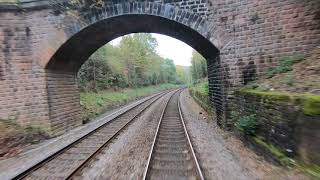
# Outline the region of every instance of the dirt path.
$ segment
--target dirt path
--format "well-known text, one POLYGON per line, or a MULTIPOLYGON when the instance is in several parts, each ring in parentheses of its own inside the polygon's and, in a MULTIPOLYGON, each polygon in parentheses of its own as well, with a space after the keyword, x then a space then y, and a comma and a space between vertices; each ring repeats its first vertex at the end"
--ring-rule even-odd
POLYGON ((214 120, 208 118, 208 116, 202 108, 197 104, 195 102, 189 94, 188 90, 184 90, 181 95, 181 106, 186 123, 197 155, 199 159, 201 168, 203 169, 206 179, 212 179, 231 180, 235 179, 239 180, 262 179, 273 179, 271 180, 282 179, 299 180, 309 179, 296 170, 287 170, 269 163, 249 149, 237 138, 233 136, 230 132, 225 132, 219 128, 214 120))

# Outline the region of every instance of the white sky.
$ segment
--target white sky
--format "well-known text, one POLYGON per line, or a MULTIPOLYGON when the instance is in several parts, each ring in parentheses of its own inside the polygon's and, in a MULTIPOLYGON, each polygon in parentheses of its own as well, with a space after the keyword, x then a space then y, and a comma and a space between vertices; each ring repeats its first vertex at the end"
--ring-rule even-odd
MULTIPOLYGON (((172 59, 176 65, 190 66, 191 64, 192 52, 193 48, 181 41, 170 37, 165 35, 157 34, 152 33, 152 36, 156 38, 158 42, 157 52, 161 57, 172 59)), ((122 37, 120 37, 110 42, 111 44, 116 45, 120 42, 121 38, 122 37)))

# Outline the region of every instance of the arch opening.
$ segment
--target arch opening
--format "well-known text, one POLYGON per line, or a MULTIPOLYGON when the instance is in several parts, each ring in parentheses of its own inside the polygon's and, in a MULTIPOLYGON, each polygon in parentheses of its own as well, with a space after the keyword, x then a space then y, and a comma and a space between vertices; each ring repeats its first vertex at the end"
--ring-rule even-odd
POLYGON ((54 134, 62 133, 82 123, 80 116, 80 99, 78 85, 76 81, 77 73, 85 61, 97 50, 104 45, 116 38, 132 33, 156 33, 169 36, 179 40, 187 44, 200 53, 206 59, 208 67, 208 72, 209 88, 209 93, 210 101, 215 105, 218 118, 223 114, 222 100, 223 96, 222 91, 222 86, 219 78, 221 77, 220 73, 219 51, 211 42, 208 37, 204 37, 201 33, 191 27, 176 21, 160 16, 145 14, 125 14, 111 17, 94 22, 72 35, 55 53, 46 65, 49 112, 49 117, 54 134))
POLYGON ((207 37, 203 37, 200 33, 188 26, 160 16, 136 14, 128 14, 108 18, 97 22, 90 25, 74 35, 61 46, 47 64, 46 69, 72 72, 76 72, 81 66, 94 52, 105 44, 118 37, 133 33, 156 33, 166 35, 175 38, 184 42, 196 50, 209 61, 216 59, 219 54, 219 50, 209 41, 207 37))

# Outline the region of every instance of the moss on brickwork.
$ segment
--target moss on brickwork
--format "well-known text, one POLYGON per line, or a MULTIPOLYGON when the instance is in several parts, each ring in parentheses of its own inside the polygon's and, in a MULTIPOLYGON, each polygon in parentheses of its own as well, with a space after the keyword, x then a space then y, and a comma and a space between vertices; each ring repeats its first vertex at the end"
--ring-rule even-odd
POLYGON ((286 156, 280 149, 273 145, 265 142, 262 137, 253 137, 254 142, 261 146, 263 148, 271 153, 279 162, 281 164, 285 166, 293 166, 297 167, 301 170, 308 174, 310 176, 314 178, 320 178, 320 166, 315 164, 306 164, 302 162, 300 162, 286 156))
POLYGON ((21 3, 20 0, 0 0, 0 3, 3 4, 16 4, 21 3))
POLYGON ((264 100, 274 101, 292 103, 302 108, 304 114, 312 116, 315 116, 320 115, 320 97, 319 95, 309 94, 298 94, 282 92, 272 91, 261 91, 245 88, 235 92, 241 95, 247 96, 251 96, 260 98, 264 100))
POLYGON ((288 93, 279 92, 263 91, 254 90, 248 89, 241 89, 241 90, 237 92, 239 92, 239 94, 244 95, 259 97, 263 99, 273 100, 275 101, 279 101, 288 102, 295 99, 296 96, 288 94, 288 93))
POLYGON ((283 165, 287 166, 291 166, 293 165, 295 161, 292 159, 286 156, 280 149, 275 146, 271 144, 266 143, 263 139, 262 137, 253 137, 253 139, 257 144, 261 146, 267 150, 283 165))
POLYGON ((318 95, 312 95, 308 94, 304 96, 303 101, 303 112, 307 115, 320 115, 320 96, 318 95))
POLYGON ((310 176, 317 179, 320 179, 320 166, 318 165, 313 164, 311 165, 301 164, 296 165, 303 171, 307 173, 308 175, 312 175, 310 176))

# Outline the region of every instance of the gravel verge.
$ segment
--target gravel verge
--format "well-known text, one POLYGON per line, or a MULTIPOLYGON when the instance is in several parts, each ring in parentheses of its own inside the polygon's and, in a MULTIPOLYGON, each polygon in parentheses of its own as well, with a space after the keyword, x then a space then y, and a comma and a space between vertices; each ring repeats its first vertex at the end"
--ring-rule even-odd
POLYGON ((205 179, 219 179, 223 180, 228 179, 232 180, 235 179, 239 180, 264 179, 300 179, 309 179, 296 169, 288 170, 282 167, 277 166, 266 161, 244 145, 241 141, 230 132, 226 132, 218 127, 213 117, 209 118, 207 113, 194 101, 187 90, 184 90, 181 94, 180 101, 181 99, 181 107, 188 131, 195 150, 201 167, 204 173, 205 179))

